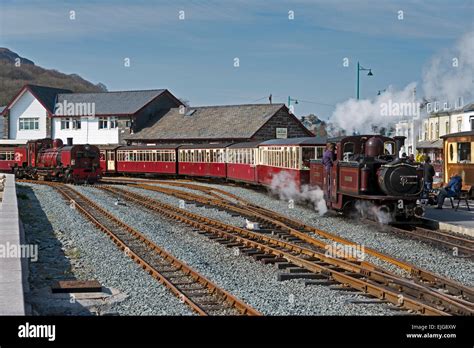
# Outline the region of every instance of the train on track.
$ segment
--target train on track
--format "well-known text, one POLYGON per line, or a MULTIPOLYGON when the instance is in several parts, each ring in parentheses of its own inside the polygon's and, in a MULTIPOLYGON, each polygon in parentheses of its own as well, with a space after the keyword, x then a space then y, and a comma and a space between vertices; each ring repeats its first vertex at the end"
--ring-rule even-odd
MULTIPOLYGON (((390 221, 409 221, 423 214, 423 210, 417 203, 423 184, 423 172, 419 166, 398 158, 397 154, 403 143, 403 137, 390 138, 378 135, 360 135, 328 139, 317 137, 274 139, 260 142, 199 144, 185 145, 179 144, 131 146, 99 146, 83 145, 89 149, 86 156, 84 150, 78 151, 83 155, 74 167, 63 161, 59 167, 44 160, 43 168, 48 168, 44 174, 49 177, 68 180, 70 175, 78 181, 94 181, 99 166, 101 175, 155 175, 175 177, 210 178, 270 187, 277 191, 305 191, 322 189, 326 193, 326 203, 329 208, 337 211, 348 212, 354 210, 377 216, 385 214, 390 221), (335 157, 329 176, 321 162, 324 150, 328 142, 335 144, 336 148, 335 157)), ((15 164, 11 167, 20 178, 26 175, 38 175, 41 171, 29 161, 15 164)), ((15 161, 25 149, 19 146, 15 151, 15 161)), ((51 144, 47 151, 61 147, 50 140, 51 144)), ((69 147, 66 151, 74 152, 69 147)))
POLYGON ((13 152, 13 160, 10 164, 11 169, 17 178, 22 179, 45 180, 52 180, 78 184, 83 183, 91 184, 97 182, 101 175, 99 159, 100 153, 98 147, 91 145, 75 145, 69 144, 65 146, 60 139, 46 139, 28 141, 26 146, 20 146, 15 148, 13 152))

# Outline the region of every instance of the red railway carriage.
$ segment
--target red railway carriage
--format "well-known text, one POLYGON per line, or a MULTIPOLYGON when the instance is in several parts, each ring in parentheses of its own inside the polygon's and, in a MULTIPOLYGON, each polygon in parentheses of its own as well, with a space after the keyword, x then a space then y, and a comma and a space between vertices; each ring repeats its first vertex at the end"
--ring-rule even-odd
POLYGON ((155 146, 130 146, 117 148, 116 153, 116 168, 119 173, 132 173, 155 174, 160 174, 177 175, 177 169, 176 152, 179 145, 157 145, 155 146))
POLYGON ((310 177, 309 172, 310 161, 316 159, 321 158, 326 144, 326 138, 320 137, 305 137, 303 138, 275 139, 266 141, 259 144, 259 160, 257 170, 258 182, 267 186, 279 186, 280 184, 287 185, 291 182, 295 184, 297 188, 301 188, 301 186, 309 184, 310 177))
POLYGON ((227 178, 236 181, 252 183, 258 183, 257 171, 258 155, 258 145, 262 142, 249 142, 245 143, 239 143, 231 145, 227 147, 227 178))
POLYGON ((231 143, 221 143, 219 144, 209 144, 187 145, 180 146, 178 151, 179 155, 179 166, 178 171, 180 175, 194 176, 207 177, 226 178, 227 174, 226 167, 226 149, 231 143))
POLYGON ((327 141, 336 145, 335 158, 329 176, 320 160, 311 161, 311 169, 310 186, 315 187, 322 187, 326 195, 326 200, 329 207, 335 210, 342 210, 348 212, 355 208, 362 209, 356 205, 363 201, 366 206, 363 209, 371 210, 377 216, 380 212, 389 216, 409 218, 415 215, 421 215, 422 211, 417 208, 416 202, 421 191, 422 184, 422 172, 416 164, 409 163, 406 159, 398 159, 396 155, 403 144, 404 137, 391 138, 379 135, 358 135, 330 139, 327 141))
POLYGON ((14 167, 17 162, 21 163, 22 159, 26 156, 26 141, 4 139, 6 140, 0 140, 0 172, 7 172, 11 173, 14 167))
MULTIPOLYGON (((15 147, 0 147, 0 172, 10 172, 12 171, 12 167, 15 165, 16 161, 16 157, 15 155, 16 151, 15 147)), ((26 153, 26 150, 23 146, 23 148, 18 147, 19 151, 16 153, 20 154, 20 149, 24 150, 21 152, 26 153)))
POLYGON ((100 168, 102 174, 117 174, 116 159, 116 150, 121 146, 117 145, 99 145, 98 147, 100 151, 100 168))

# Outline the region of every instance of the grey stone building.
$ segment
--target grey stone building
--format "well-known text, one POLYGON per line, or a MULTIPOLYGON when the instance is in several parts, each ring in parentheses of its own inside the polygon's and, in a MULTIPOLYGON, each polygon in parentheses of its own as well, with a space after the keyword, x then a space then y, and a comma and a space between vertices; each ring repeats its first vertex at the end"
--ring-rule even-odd
POLYGON ((208 106, 172 108, 156 121, 154 120, 134 134, 124 137, 131 144, 185 143, 232 142, 260 141, 277 138, 284 138, 307 137, 313 135, 288 109, 284 104, 247 104, 243 105, 208 106))

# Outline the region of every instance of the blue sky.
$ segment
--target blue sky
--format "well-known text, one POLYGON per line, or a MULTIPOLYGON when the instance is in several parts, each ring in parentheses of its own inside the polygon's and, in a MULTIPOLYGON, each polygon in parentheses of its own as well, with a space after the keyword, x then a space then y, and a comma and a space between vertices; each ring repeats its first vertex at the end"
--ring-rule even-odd
POLYGON ((272 93, 274 102, 286 102, 288 95, 301 101, 295 108, 296 115, 314 113, 325 118, 330 116, 336 104, 356 95, 356 66, 358 59, 363 66, 373 69, 374 77, 361 76, 361 98, 370 98, 389 85, 401 89, 409 83, 420 80, 423 68, 434 55, 452 46, 459 37, 473 28, 474 1, 390 1, 386 0, 370 1, 306 0, 284 1, 237 0, 155 1, 151 0, 123 1, 119 0, 99 1, 20 1, 2 0, 0 4, 0 47, 6 47, 46 68, 53 68, 66 73, 76 73, 95 83, 102 82, 111 90, 167 88, 177 96, 188 100, 194 105, 230 104, 267 102, 266 96, 272 93), (131 67, 124 67, 124 58, 130 58, 131 67), (178 20, 180 10, 185 11, 185 20, 178 20), (342 66, 344 57, 349 58, 349 67, 342 66), (294 11, 294 20, 288 20, 288 11, 294 11), (236 56, 240 61, 240 68, 233 67, 236 56), (76 19, 70 21, 70 11, 75 11, 76 19), (403 20, 398 19, 399 11, 403 11, 403 20))

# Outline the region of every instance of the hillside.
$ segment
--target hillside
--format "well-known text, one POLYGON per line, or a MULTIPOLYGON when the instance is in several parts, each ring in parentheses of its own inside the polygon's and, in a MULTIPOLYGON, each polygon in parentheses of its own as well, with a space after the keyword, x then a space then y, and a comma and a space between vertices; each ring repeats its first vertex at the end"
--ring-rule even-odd
POLYGON ((100 83, 96 85, 75 74, 66 74, 53 70, 45 69, 37 65, 31 60, 21 57, 16 53, 6 48, 0 48, 0 105, 6 105, 15 95, 21 88, 24 84, 33 84, 68 89, 77 92, 98 92, 107 90, 106 86, 100 83), (22 64, 18 67, 14 64, 19 61, 22 64))

